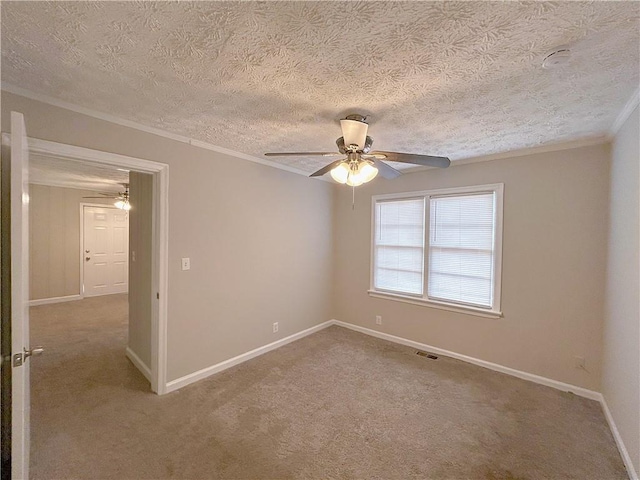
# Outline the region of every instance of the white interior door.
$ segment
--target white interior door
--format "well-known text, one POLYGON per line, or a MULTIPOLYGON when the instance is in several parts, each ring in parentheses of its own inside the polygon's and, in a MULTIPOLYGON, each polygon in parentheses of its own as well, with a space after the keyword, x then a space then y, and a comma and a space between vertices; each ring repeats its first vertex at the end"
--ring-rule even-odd
POLYGON ((93 296, 120 293, 126 293, 128 289, 128 255, 129 221, 127 212, 117 208, 105 207, 83 206, 83 255, 82 260, 84 272, 83 277, 84 296, 93 296))
POLYGON ((29 434, 30 430, 29 417, 30 394, 29 373, 29 312, 28 308, 29 294, 29 232, 28 149, 24 118, 21 113, 11 112, 11 221, 11 307, 12 369, 12 402, 11 475, 13 479, 27 479, 29 462, 29 434))

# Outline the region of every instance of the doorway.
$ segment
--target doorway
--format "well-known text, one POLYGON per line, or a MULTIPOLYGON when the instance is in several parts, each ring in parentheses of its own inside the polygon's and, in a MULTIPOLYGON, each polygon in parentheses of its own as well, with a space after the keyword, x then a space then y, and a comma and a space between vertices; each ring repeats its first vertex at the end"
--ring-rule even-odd
MULTIPOLYGON (((29 398, 30 394, 29 367, 30 362, 22 363, 29 356, 40 353, 43 349, 29 346, 29 319, 28 315, 29 293, 29 223, 28 154, 41 154, 53 158, 64 159, 88 164, 122 168, 126 171, 134 170, 151 178, 152 196, 150 202, 151 246, 148 250, 151 259, 150 278, 151 321, 149 374, 152 391, 161 394, 166 393, 166 334, 167 312, 168 240, 168 165, 150 161, 31 138, 27 139, 23 115, 11 111, 11 135, 2 133, 3 157, 2 167, 3 199, 6 191, 11 193, 11 212, 4 208, 8 203, 3 201, 3 286, 5 279, 5 263, 11 262, 10 316, 5 310, 8 289, 3 289, 3 360, 6 351, 11 353, 12 363, 3 362, 3 393, 10 390, 12 394, 7 400, 4 394, 2 403, 3 459, 3 476, 5 471, 5 461, 10 462, 11 470, 17 475, 28 471, 29 459, 29 398), (5 240, 9 245, 4 219, 11 219, 11 257, 5 254, 5 240), (16 372, 15 379, 10 376, 8 383, 4 382, 4 372, 13 372, 14 368, 16 372), (5 320, 10 321, 11 333, 6 335, 5 320), (5 146, 10 147, 11 155, 5 155, 5 146), (11 175, 6 174, 11 165, 11 175)), ((64 365, 62 372, 73 370, 77 365, 64 365)), ((74 304, 66 299, 58 299, 61 305, 74 304)), ((72 256, 78 259, 79 244, 72 256)), ((77 206, 74 217, 79 218, 77 206)), ((52 233, 61 230, 53 228, 52 233)))
MULTIPOLYGON (((166 347, 168 248, 168 165, 150 161, 53 142, 29 138, 29 154, 43 155, 84 165, 100 166, 130 172, 131 182, 136 178, 139 184, 138 190, 146 190, 144 203, 148 213, 146 222, 140 228, 145 230, 147 240, 143 247, 133 250, 133 244, 128 246, 131 262, 140 262, 138 270, 144 270, 148 280, 148 289, 138 294, 146 296, 145 302, 148 306, 150 322, 149 329, 139 334, 146 336, 145 342, 148 346, 147 362, 141 362, 139 355, 127 348, 127 356, 150 381, 152 391, 158 394, 166 394, 166 347)), ((89 287, 87 282, 83 277, 82 284, 85 288, 80 297, 90 297, 101 291, 123 289, 123 278, 129 278, 125 273, 124 264, 114 262, 121 261, 114 257, 112 264, 117 264, 116 273, 106 273, 95 278, 88 274, 94 287, 89 287)), ((87 262, 86 248, 81 245, 82 264, 90 263, 93 257, 87 262)), ((100 214, 94 226, 103 226, 100 214)), ((114 248, 123 250, 124 246, 122 241, 114 248)), ((130 211, 128 217, 130 223, 134 213, 130 211)), ((98 250, 104 250, 107 246, 99 245, 98 250)), ((132 289, 131 282, 127 282, 127 288, 132 289)), ((114 224, 123 219, 113 219, 114 224)), ((123 236, 124 232, 120 230, 118 235, 123 236)), ((105 209, 102 213, 109 212, 105 209)))

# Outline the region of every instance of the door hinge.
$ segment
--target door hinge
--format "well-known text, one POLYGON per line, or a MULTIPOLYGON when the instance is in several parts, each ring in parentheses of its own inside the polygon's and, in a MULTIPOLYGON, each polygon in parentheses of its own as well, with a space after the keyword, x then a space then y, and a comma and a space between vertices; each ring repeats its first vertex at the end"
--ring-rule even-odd
POLYGON ((157 292, 157 299, 159 299, 159 292, 157 292))

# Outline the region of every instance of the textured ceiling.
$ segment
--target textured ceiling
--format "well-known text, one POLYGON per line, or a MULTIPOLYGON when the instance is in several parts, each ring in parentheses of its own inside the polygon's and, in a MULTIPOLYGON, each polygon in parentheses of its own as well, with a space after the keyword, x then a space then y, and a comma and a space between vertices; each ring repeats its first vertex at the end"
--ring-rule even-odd
POLYGON ((129 183, 129 172, 118 169, 100 166, 91 163, 81 162, 45 155, 30 153, 29 179, 31 183, 104 192, 118 193, 124 190, 122 183, 129 183))
MULTIPOLYGON (((2 81, 37 93, 258 157, 268 151, 334 150, 334 141, 340 134, 338 119, 351 111, 370 115, 370 132, 376 149, 449 156, 454 160, 606 133, 639 84, 639 2, 104 2, 2 2, 2 81), (541 62, 548 51, 561 44, 571 45, 571 63, 556 70, 541 69, 541 62)), ((278 158, 274 160, 310 173, 328 162, 326 158, 278 158)))

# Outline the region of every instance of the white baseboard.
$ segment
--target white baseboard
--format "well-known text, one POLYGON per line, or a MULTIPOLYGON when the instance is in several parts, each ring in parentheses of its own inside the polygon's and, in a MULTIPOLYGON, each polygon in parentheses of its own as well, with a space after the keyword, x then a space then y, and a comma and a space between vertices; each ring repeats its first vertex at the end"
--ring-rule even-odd
POLYGON ((414 348, 443 355, 526 380, 575 394, 601 403, 607 421, 628 473, 630 480, 639 480, 625 445, 620 435, 612 415, 602 394, 598 392, 511 368, 453 352, 436 347, 359 326, 332 319, 331 324, 340 326, 375 337, 414 348))
POLYGON ((276 341, 219 363, 171 381, 166 384, 166 393, 172 392, 190 384, 215 374, 273 350, 292 342, 319 331, 334 324, 331 320, 315 326, 276 341))
MULTIPOLYGON (((378 338, 414 348, 446 356, 529 381, 600 402, 613 435, 628 472, 630 480, 639 480, 629 455, 602 394, 598 392, 497 364, 407 339, 334 319, 315 326, 209 367, 166 383, 166 394, 176 390, 280 347, 331 326, 336 325, 378 338)), ((150 379, 150 371, 139 359, 134 353, 127 348, 127 355, 146 377, 150 379)))
POLYGON ((52 304, 65 302, 72 301, 81 300, 82 296, 78 294, 74 294, 76 295, 72 295, 57 297, 53 297, 40 299, 30 300, 29 305, 30 307, 48 304, 52 304))
POLYGON ((185 386, 239 364, 333 325, 337 325, 346 328, 368 335, 421 350, 424 350, 453 358, 506 374, 571 393, 593 400, 602 401, 601 393, 591 390, 497 364, 429 345, 333 319, 245 353, 211 366, 171 381, 166 384, 166 393, 177 390, 185 386))
POLYGON ((439 354, 453 358, 506 374, 571 393, 587 398, 600 401, 601 397, 600 393, 580 387, 515 369, 443 349, 370 329, 336 320, 333 320, 333 324, 337 325, 372 336, 414 348, 439 354))
POLYGON ((132 351, 128 345, 126 348, 126 356, 133 364, 145 377, 151 383, 151 371, 149 367, 137 356, 133 350, 132 351))
POLYGON ((605 400, 604 396, 601 395, 600 401, 606 418, 624 463, 630 480, 638 480, 638 475, 635 469, 623 440, 618 430, 612 415, 605 400))
POLYGON ((178 389, 231 367, 239 364, 333 325, 336 325, 375 337, 421 350, 432 352, 513 376, 598 401, 602 401, 601 393, 580 387, 497 364, 429 345, 341 321, 333 319, 266 345, 237 356, 222 362, 171 381, 166 384, 167 393, 178 389))

